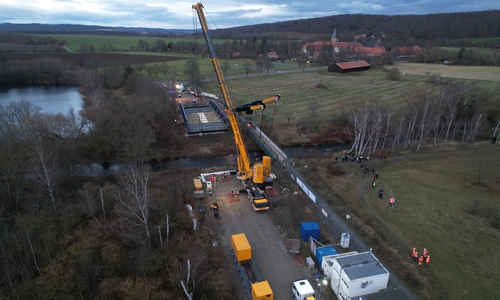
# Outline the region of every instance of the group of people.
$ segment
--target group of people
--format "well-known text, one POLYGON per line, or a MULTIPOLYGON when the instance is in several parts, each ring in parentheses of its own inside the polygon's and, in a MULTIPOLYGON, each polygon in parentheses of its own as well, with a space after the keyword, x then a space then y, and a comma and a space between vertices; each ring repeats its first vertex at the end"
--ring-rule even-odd
POLYGON ((413 261, 418 263, 419 267, 420 266, 424 264, 426 267, 430 262, 430 256, 427 249, 425 247, 421 256, 419 258, 418 252, 416 249, 416 247, 413 247, 412 254, 413 261))
POLYGON ((356 155, 351 151, 344 150, 341 159, 342 162, 356 162, 360 163, 364 161, 368 162, 370 161, 370 157, 369 155, 365 157, 357 155, 356 155))

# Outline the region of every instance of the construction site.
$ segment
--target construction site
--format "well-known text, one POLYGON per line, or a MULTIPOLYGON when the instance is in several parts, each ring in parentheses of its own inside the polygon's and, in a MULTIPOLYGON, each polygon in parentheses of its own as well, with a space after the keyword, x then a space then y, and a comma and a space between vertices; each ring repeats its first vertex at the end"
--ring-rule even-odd
POLYGON ((256 125, 243 117, 266 108, 266 103, 280 100, 280 94, 243 105, 233 105, 207 26, 202 6, 200 2, 193 6, 197 13, 210 54, 221 92, 221 96, 200 93, 188 89, 176 99, 179 106, 179 117, 175 120, 183 127, 185 136, 212 134, 233 134, 236 151, 236 160, 234 169, 203 173, 193 180, 193 203, 188 205, 195 228, 199 221, 212 239, 214 247, 218 247, 235 263, 243 284, 239 299, 288 299, 290 294, 296 300, 332 299, 419 299, 398 277, 393 275, 355 232, 349 232, 343 218, 338 216, 302 177, 294 162, 256 125), (244 142, 249 137, 266 153, 259 157, 251 157, 244 142))

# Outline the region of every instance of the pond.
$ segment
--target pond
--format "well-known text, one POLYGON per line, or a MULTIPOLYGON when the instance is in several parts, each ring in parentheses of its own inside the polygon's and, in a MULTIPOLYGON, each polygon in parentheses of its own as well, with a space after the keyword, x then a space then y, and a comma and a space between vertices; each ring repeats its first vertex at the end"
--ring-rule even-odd
POLYGON ((51 113, 56 114, 60 113, 65 115, 71 106, 78 112, 82 106, 82 97, 77 86, 68 85, 46 84, 9 84, 7 85, 0 85, 0 106, 7 107, 12 102, 18 102, 22 100, 26 100, 42 108, 42 113, 51 113))

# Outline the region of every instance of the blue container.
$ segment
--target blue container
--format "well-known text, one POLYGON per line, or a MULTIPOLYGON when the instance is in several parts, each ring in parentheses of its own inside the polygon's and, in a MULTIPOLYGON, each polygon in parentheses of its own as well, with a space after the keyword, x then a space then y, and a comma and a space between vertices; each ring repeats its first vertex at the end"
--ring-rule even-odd
POLYGON ((327 246, 325 247, 317 248, 316 251, 316 259, 318 263, 319 266, 321 266, 323 257, 331 255, 338 254, 338 253, 334 247, 332 246, 327 246))
POLYGON ((319 225, 315 222, 303 222, 305 223, 301 223, 300 230, 300 235, 303 241, 308 242, 310 239, 310 237, 315 238, 313 239, 319 240, 320 234, 320 229, 319 225))

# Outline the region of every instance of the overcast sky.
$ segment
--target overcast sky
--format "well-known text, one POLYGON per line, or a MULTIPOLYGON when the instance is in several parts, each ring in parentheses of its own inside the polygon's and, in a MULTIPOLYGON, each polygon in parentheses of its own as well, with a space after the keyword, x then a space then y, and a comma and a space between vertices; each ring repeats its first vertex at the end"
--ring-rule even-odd
MULTIPOLYGON (((205 8, 210 28, 223 28, 247 25, 327 16, 339 14, 379 14, 386 15, 409 14, 423 14, 488 10, 500 9, 500 0, 339 0, 334 1, 316 0, 301 1, 293 0, 242 0, 238 1, 224 0, 207 0, 202 2, 205 8)), ((0 22, 19 23, 68 24, 139 27, 145 27, 169 29, 193 29, 193 11, 191 7, 197 1, 173 0, 155 1, 149 0, 0 0, 0 22)))

